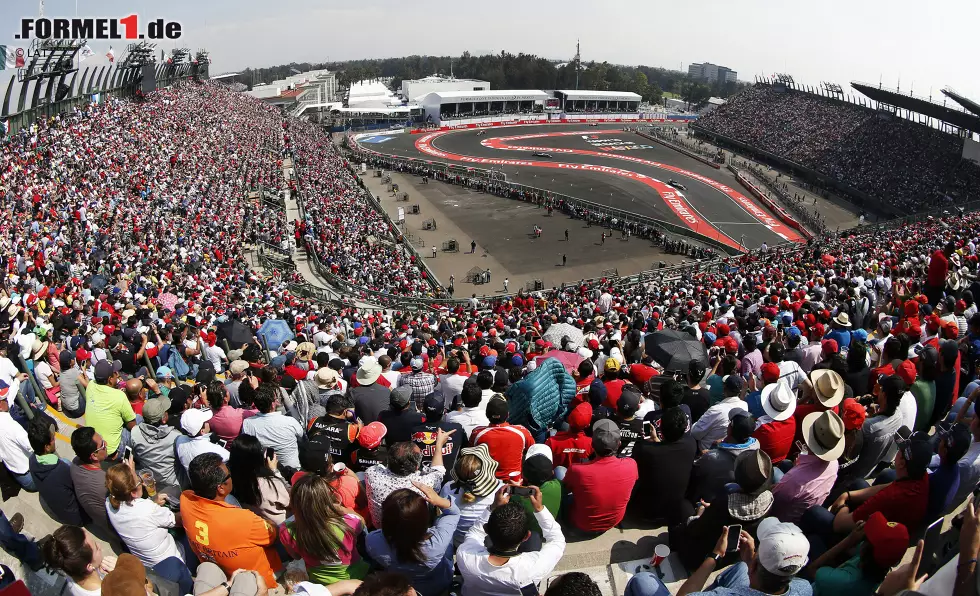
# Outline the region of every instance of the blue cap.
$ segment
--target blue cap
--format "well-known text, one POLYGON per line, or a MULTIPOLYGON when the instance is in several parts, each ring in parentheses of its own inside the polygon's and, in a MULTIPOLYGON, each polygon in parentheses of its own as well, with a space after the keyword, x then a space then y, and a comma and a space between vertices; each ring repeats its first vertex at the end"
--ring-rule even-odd
POLYGON ((516 354, 514 356, 513 354, 511 361, 513 366, 517 367, 521 367, 524 365, 524 361, 522 357, 520 355, 516 354))
POLYGON ((704 332, 703 337, 704 343, 709 347, 716 341, 717 337, 713 332, 704 332))
POLYGON ((787 336, 799 336, 802 334, 801 333, 798 327, 794 326, 791 326, 786 329, 786 332, 787 336))
POLYGON ((358 341, 360 344, 364 344, 369 343, 370 339, 370 338, 366 336, 362 336, 360 337, 359 337, 358 341))
POLYGON ((781 319, 784 326, 788 326, 792 325, 793 319, 792 315, 788 314, 784 314, 781 319))
POLYGON ((167 366, 161 366, 156 369, 156 374, 155 372, 157 378, 173 378, 174 376, 173 371, 167 366))
POLYGON ((489 355, 484 358, 483 362, 483 366, 487 368, 491 368, 495 366, 497 361, 497 356, 489 355))
POLYGON ((866 344, 868 337, 868 332, 864 329, 857 329, 851 332, 852 339, 866 344))

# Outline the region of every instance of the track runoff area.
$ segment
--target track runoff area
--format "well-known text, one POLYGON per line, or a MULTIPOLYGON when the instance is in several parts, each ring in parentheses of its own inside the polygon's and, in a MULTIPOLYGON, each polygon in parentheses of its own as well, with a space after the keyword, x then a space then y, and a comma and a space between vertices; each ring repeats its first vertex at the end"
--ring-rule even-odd
POLYGON ((623 124, 602 124, 594 126, 579 124, 509 126, 390 135, 383 134, 362 136, 357 140, 363 149, 377 153, 502 171, 512 181, 683 225, 695 232, 740 250, 757 248, 765 243, 771 246, 788 241, 801 242, 805 240, 798 232, 785 225, 752 198, 736 190, 737 180, 727 169, 718 170, 631 132, 622 131, 623 124), (680 183, 684 191, 668 184, 670 180, 680 183))

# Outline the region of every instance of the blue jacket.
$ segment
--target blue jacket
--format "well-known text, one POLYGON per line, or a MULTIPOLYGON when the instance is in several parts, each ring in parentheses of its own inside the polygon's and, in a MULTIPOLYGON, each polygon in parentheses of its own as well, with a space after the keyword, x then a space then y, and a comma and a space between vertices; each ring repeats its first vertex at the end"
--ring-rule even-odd
POLYGON ((576 384, 574 379, 565 369, 563 364, 555 358, 541 360, 538 367, 525 378, 511 386, 506 393, 509 403, 509 422, 525 426, 534 433, 562 419, 566 412, 567 407, 576 394, 576 384))

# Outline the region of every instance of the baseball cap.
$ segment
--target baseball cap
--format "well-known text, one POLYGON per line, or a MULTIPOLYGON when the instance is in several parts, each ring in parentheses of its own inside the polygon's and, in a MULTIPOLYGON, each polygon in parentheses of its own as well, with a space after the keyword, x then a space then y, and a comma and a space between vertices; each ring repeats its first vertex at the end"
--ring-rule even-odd
POLYGON ((169 367, 165 366, 160 366, 156 371, 156 377, 160 379, 174 378, 173 371, 169 367))
POLYGON ((83 347, 79 347, 75 352, 75 360, 78 362, 83 362, 91 360, 92 353, 83 347))
POLYGON ((64 369, 70 367, 72 360, 76 357, 73 353, 67 350, 62 350, 59 355, 59 363, 61 368, 64 369))
POLYGON ((106 382, 112 374, 121 370, 122 362, 118 360, 110 362, 107 360, 100 360, 96 365, 94 370, 96 381, 106 382))
POLYGON ((761 374, 762 378, 765 383, 775 383, 780 377, 781 373, 778 364, 773 362, 766 362, 761 367, 761 374))
POLYGON ((499 394, 494 394, 490 399, 487 405, 486 414, 491 423, 498 423, 506 421, 509 415, 509 405, 505 397, 499 394))
POLYGON ((536 443, 528 448, 524 458, 526 461, 534 456, 539 455, 546 457, 551 462, 553 462, 553 454, 551 448, 542 443, 536 443))
POLYGON ((628 417, 632 416, 638 411, 640 402, 640 395, 634 391, 628 390, 624 387, 620 398, 617 402, 617 410, 620 415, 624 417, 628 417))
POLYGON ((394 407, 401 409, 407 407, 411 401, 413 391, 411 387, 407 385, 403 385, 392 390, 390 394, 390 404, 394 407))
POLYGON ((604 365, 604 370, 612 372, 619 371, 620 369, 620 364, 618 360, 614 358, 606 358, 604 365))
POLYGON ((759 544, 757 552, 760 564, 770 573, 784 577, 790 577, 795 575, 808 563, 809 542, 799 527, 792 523, 781 522, 775 517, 766 517, 758 526, 757 533, 759 544))
POLYGON ((195 408, 191 408, 184 411, 181 416, 180 423, 182 429, 192 437, 196 436, 200 433, 204 426, 213 416, 212 410, 203 410, 195 408))
POLYGON ((417 371, 423 368, 424 363, 422 358, 411 358, 410 365, 412 369, 417 371))
POLYGON ((229 370, 231 374, 241 374, 250 367, 247 361, 238 359, 231 362, 229 366, 229 370))
POLYGON ((387 428, 383 423, 375 421, 362 428, 358 436, 358 440, 361 446, 367 449, 373 449, 379 446, 387 433, 387 428))
POLYGON ((741 442, 747 441, 755 429, 755 421, 749 412, 741 408, 732 408, 728 414, 731 426, 733 438, 741 442))
POLYGON ((972 435, 967 425, 963 423, 950 424, 942 423, 936 423, 936 431, 940 438, 946 440, 947 449, 956 450, 968 447, 972 441, 972 435))
POLYGON ((898 564, 904 556, 908 548, 910 538, 907 527, 897 522, 889 522, 880 511, 876 511, 867 518, 864 528, 865 535, 872 549, 873 558, 878 565, 886 569, 898 564))
POLYGON ((594 449, 598 452, 609 453, 613 453, 618 450, 620 443, 620 431, 618 426, 611 419, 600 419, 593 424, 593 431, 592 440, 594 449))
POLYGON ((161 422, 164 414, 171 408, 171 400, 166 397, 158 397, 144 401, 142 415, 145 422, 152 424, 157 424, 161 422))
POLYGON ((925 472, 932 458, 933 450, 927 436, 921 433, 914 433, 909 440, 899 444, 899 449, 905 459, 909 477, 914 478, 920 478, 925 472))
POLYGON ((571 430, 582 430, 588 427, 591 422, 593 410, 590 402, 582 402, 574 407, 567 417, 567 421, 571 430))
POLYGON ((443 396, 434 392, 425 397, 423 405, 424 412, 428 418, 434 415, 440 415, 445 412, 445 402, 443 396))
POLYGON ((856 430, 862 428, 866 418, 866 409, 862 406, 853 398, 849 398, 842 401, 842 417, 844 424, 845 430, 856 430))
POLYGON ((740 393, 744 385, 744 382, 741 376, 737 374, 732 374, 725 376, 723 380, 724 390, 729 393, 736 394, 740 393))

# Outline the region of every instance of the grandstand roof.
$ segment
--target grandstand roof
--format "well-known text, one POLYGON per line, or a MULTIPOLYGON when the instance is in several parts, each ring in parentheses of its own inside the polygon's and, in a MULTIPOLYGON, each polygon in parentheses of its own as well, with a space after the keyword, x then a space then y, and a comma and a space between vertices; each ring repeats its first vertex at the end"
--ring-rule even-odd
POLYGON ((980 117, 970 113, 935 103, 930 100, 859 82, 852 82, 850 86, 874 101, 912 111, 947 123, 960 128, 980 133, 980 117))
POLYGON ((977 103, 957 93, 953 90, 949 88, 942 89, 943 94, 952 99, 969 111, 980 116, 980 104, 977 103))
POLYGON ((638 94, 632 92, 614 91, 576 90, 558 90, 557 92, 563 94, 567 99, 575 101, 579 100, 592 101, 641 101, 642 97, 638 94))
POLYGON ((415 98, 420 102, 428 105, 444 103, 461 103, 491 101, 522 101, 545 100, 551 96, 540 90, 474 90, 472 91, 446 91, 432 92, 421 98, 415 98))

